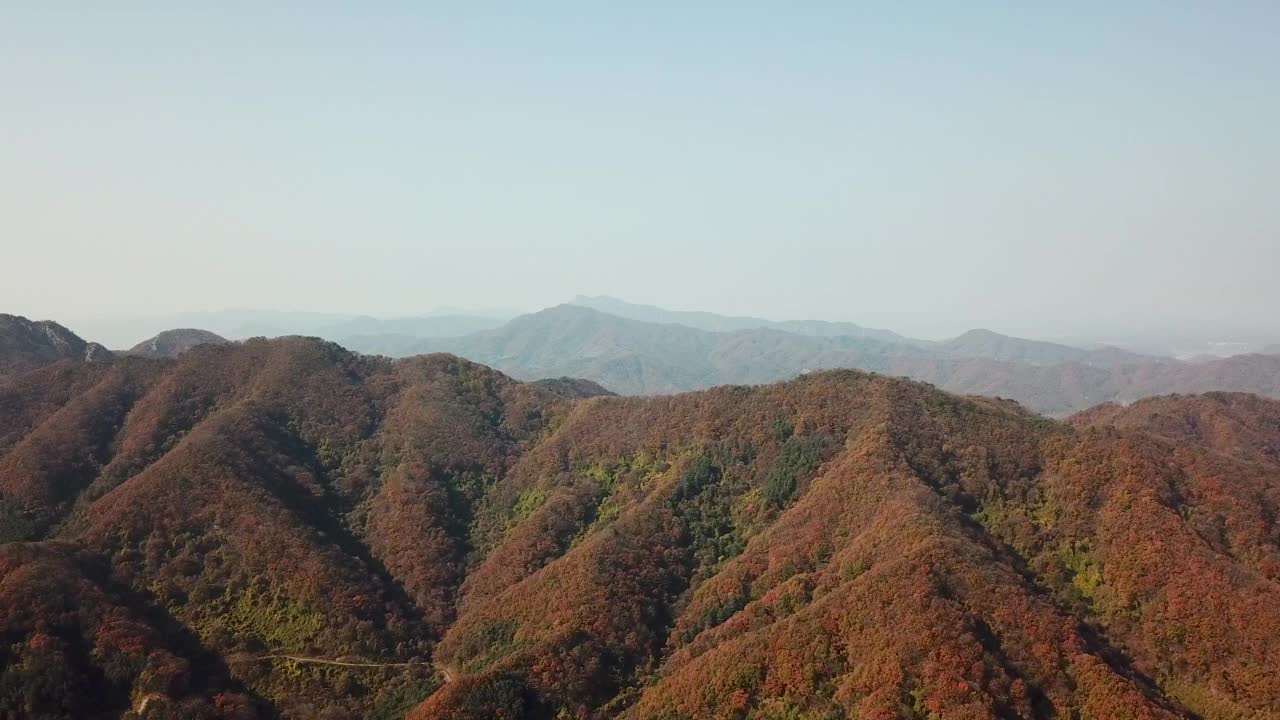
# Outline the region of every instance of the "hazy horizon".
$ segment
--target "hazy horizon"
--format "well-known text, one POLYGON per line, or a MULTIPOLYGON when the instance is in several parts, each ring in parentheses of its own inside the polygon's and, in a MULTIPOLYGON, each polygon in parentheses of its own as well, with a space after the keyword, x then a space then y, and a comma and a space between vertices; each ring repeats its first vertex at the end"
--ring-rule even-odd
POLYGON ((1153 332, 1221 339, 1278 338, 1280 250, 1280 83, 1280 5, 1089 4, 1058 8, 981 6, 854 9, 835 4, 750 9, 716 2, 696 9, 502 6, 454 8, 400 4, 183 10, 147 2, 111 11, 87 3, 37 3, 0 9, 0 89, 0 214, 9 272, 0 287, 0 311, 73 324, 90 316, 161 316, 226 308, 272 308, 386 317, 417 315, 439 306, 537 310, 584 293, 668 308, 782 319, 835 319, 936 340, 979 327, 1025 337, 1106 339, 1153 332))
MULTIPOLYGON (((23 314, 6 308, 0 311, 25 316, 32 320, 51 320, 63 325, 85 338, 120 349, 127 348, 162 331, 187 327, 214 329, 223 335, 229 332, 225 324, 229 316, 246 315, 244 325, 253 326, 265 315, 310 316, 316 328, 362 318, 387 321, 446 316, 498 319, 505 321, 572 302, 584 295, 574 295, 543 307, 513 308, 438 306, 420 312, 379 314, 306 309, 251 307, 229 307, 167 312, 75 312, 58 315, 23 314), (200 321, 209 318, 220 318, 222 326, 200 321)), ((934 341, 947 340, 971 331, 982 330, 1029 339, 1056 342, 1080 347, 1113 346, 1157 354, 1193 356, 1199 354, 1228 355, 1256 351, 1259 347, 1280 345, 1280 331, 1262 330, 1223 330, 1216 328, 1177 328, 1159 327, 1133 328, 1119 333, 1089 332, 1058 334, 1017 333, 1000 327, 974 324, 954 332, 913 335, 893 327, 878 327, 845 317, 796 317, 728 311, 720 312, 694 307, 671 307, 648 303, 634 303, 626 298, 604 294, 597 296, 667 311, 709 313, 726 317, 754 318, 773 322, 802 321, 849 322, 871 328, 895 331, 909 338, 934 341)), ((306 326, 287 325, 279 328, 283 334, 306 333, 306 326)), ((248 336, 232 332, 229 336, 248 336)))
MULTIPOLYGON (((117 350, 125 350, 166 330, 193 328, 212 331, 232 340, 258 336, 311 335, 342 343, 351 340, 360 344, 378 336, 427 337, 457 336, 502 327, 510 320, 566 304, 583 304, 600 312, 628 317, 640 310, 634 318, 642 322, 668 322, 699 328, 700 322, 673 317, 665 320, 645 319, 645 308, 670 313, 694 312, 741 320, 762 320, 768 322, 824 320, 820 318, 749 316, 738 313, 712 313, 699 308, 677 308, 631 303, 624 298, 605 296, 575 296, 542 308, 467 308, 444 306, 409 315, 380 315, 264 308, 236 308, 156 314, 101 313, 51 317, 29 316, 33 320, 54 320, 84 338, 117 350), (439 334, 441 327, 435 324, 426 336, 420 327, 408 329, 402 324, 430 318, 453 320, 444 327, 473 327, 439 334), (606 305, 617 301, 633 306, 631 311, 617 311, 606 305), (607 300, 605 307, 597 306, 592 300, 607 300), (370 327, 369 321, 384 325, 379 328, 370 327)), ((1188 359, 1203 356, 1226 356, 1273 350, 1280 345, 1280 333, 1226 334, 1212 332, 1174 331, 1150 328, 1113 336, 1087 334, 1058 336, 1032 335, 1013 336, 1086 348, 1111 346, 1148 354, 1188 359)), ((945 341, 971 331, 989 331, 1010 335, 1002 329, 975 325, 953 335, 907 336, 903 340, 945 341)), ((895 328, 873 328, 897 332, 895 328)))

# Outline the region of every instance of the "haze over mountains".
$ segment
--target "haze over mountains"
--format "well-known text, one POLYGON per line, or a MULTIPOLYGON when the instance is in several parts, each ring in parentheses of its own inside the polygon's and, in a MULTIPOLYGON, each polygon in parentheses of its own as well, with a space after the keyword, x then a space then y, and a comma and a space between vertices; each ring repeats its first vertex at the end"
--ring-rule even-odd
MULTIPOLYGON (((451 352, 526 380, 567 377, 591 380, 619 394, 660 394, 703 389, 724 384, 755 384, 785 380, 820 369, 854 368, 925 381, 952 392, 1011 398, 1038 412, 1060 417, 1105 402, 1127 403, 1148 396, 1178 392, 1233 391, 1280 396, 1280 355, 1268 352, 1221 357, 1205 356, 1182 360, 1105 346, 1083 347, 1013 337, 980 328, 943 341, 921 340, 854 324, 817 321, 774 321, 635 305, 609 297, 578 297, 573 302, 504 321, 475 314, 448 314, 384 320, 319 314, 236 311, 206 315, 206 319, 237 327, 232 339, 256 329, 268 335, 287 334, 318 335, 361 353, 401 357, 433 352, 451 352)), ((172 345, 180 352, 190 341, 172 345)))
MULTIPOLYGON (((178 313, 163 315, 80 315, 54 318, 80 335, 112 348, 129 348, 143 339, 174 328, 200 328, 232 340, 263 336, 305 335, 322 337, 334 342, 382 346, 384 354, 403 354, 419 338, 454 337, 499 327, 525 312, 508 309, 478 309, 443 307, 424 314, 387 317, 351 314, 249 309, 178 313)), ((947 340, 913 338, 888 329, 868 328, 854 323, 817 320, 777 320, 685 310, 673 310, 623 301, 614 297, 578 295, 566 304, 595 309, 610 315, 648 322, 679 325, 716 332, 769 328, 806 336, 849 336, 931 346, 947 340)), ((1120 348, 1136 354, 1188 359, 1219 357, 1256 352, 1275 353, 1280 346, 1275 335, 1252 335, 1229 341, 1212 332, 1167 334, 1152 331, 1131 333, 1122 340, 1110 340, 1087 336, 1049 343, 1059 353, 1072 349, 1058 360, 1076 359, 1080 352, 1105 347, 1120 348)), ((956 337, 987 331, 975 328, 956 337)))
MULTIPOLYGON (((814 372, 788 383, 655 397, 613 397, 583 380, 525 382, 443 353, 397 360, 359 355, 317 338, 294 338, 194 345, 173 359, 67 353, 0 380, 0 714, 48 718, 228 718, 477 720, 777 718, 1264 718, 1280 707, 1280 410, 1280 403, 1238 393, 1155 398, 1126 407, 1100 406, 1065 423, 1042 418, 1007 401, 958 397, 920 383, 852 371, 814 372)), ((574 339, 586 328, 598 349, 636 336, 702 357, 703 345, 787 334, 769 328, 724 334, 632 321, 570 306, 548 310, 574 339)), ((516 348, 546 364, 562 337, 541 338, 537 316, 515 323, 525 332, 483 336, 480 347, 516 348)), ((27 347, 6 343, 4 361, 33 356, 27 347)), ((57 328, 37 327, 58 346, 75 347, 57 328)))
POLYGON ((459 335, 499 326, 518 313, 502 311, 473 312, 448 308, 421 315, 387 318, 377 318, 365 315, 250 309, 237 309, 208 312, 191 312, 152 316, 104 315, 79 317, 65 323, 83 337, 91 337, 111 348, 129 348, 144 338, 177 328, 197 328, 234 340, 263 336, 310 335, 333 340, 355 336, 426 337, 459 335))
POLYGON ((1131 402, 1141 397, 1172 392, 1237 391, 1273 396, 1280 394, 1280 357, 1244 355, 1191 362, 1135 353, 1112 347, 1088 349, 1011 337, 986 330, 974 330, 952 339, 934 343, 841 323, 780 323, 750 318, 724 318, 706 313, 669 312, 646 306, 632 306, 613 299, 581 298, 574 302, 516 318, 502 327, 453 338, 339 338, 342 345, 358 351, 400 356, 439 351, 455 353, 525 379, 565 376, 587 378, 621 394, 656 394, 702 389, 722 384, 754 384, 788 379, 809 371, 836 368, 855 368, 926 381, 953 392, 1013 398, 1036 411, 1061 416, 1108 401, 1131 402), (631 317, 596 310, 602 306, 631 317), (706 327, 737 328, 711 332, 706 327))
POLYGON ((0 259, 0 439, 0 720, 1280 720, 1280 132, 1280 2, 972 3, 0 2, 0 259))
POLYGON ((650 305, 638 305, 607 296, 586 296, 578 295, 569 304, 593 309, 609 314, 646 322, 678 324, 699 329, 717 332, 770 328, 803 335, 822 336, 846 336, 863 337, 888 341, 908 341, 909 339, 888 330, 867 328, 846 322, 810 321, 771 321, 758 318, 720 315, 713 313, 697 311, 674 311, 650 305))

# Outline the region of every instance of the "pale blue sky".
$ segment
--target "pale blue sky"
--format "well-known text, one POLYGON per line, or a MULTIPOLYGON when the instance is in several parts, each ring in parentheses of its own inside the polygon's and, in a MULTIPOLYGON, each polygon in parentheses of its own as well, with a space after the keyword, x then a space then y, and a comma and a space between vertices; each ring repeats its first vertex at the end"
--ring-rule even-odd
POLYGON ((0 236, 5 264, 0 310, 44 317, 250 307, 408 315, 442 305, 537 308, 586 292, 667 306, 778 317, 841 319, 933 337, 980 325, 1023 335, 1099 334, 1151 327, 1264 331, 1280 329, 1280 2, 980 3, 653 3, 647 8, 603 9, 604 3, 128 3, 10 2, 0 5, 0 236))

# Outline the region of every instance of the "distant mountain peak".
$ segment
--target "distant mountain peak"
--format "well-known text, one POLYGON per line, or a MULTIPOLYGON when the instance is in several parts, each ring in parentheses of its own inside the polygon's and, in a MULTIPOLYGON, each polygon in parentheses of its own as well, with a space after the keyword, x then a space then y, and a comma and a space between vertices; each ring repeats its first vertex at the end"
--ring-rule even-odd
POLYGON ((66 359, 86 361, 100 361, 110 359, 113 353, 97 343, 87 342, 65 327, 53 321, 33 321, 25 317, 0 313, 0 374, 31 369, 66 359))
POLYGON ((1011 336, 985 328, 973 328, 959 335, 956 339, 1010 339, 1011 336))
POLYGON ((210 344, 226 344, 228 340, 210 331, 193 328, 179 328, 164 331, 151 338, 140 343, 126 352, 130 355, 154 358, 173 358, 196 346, 210 344))

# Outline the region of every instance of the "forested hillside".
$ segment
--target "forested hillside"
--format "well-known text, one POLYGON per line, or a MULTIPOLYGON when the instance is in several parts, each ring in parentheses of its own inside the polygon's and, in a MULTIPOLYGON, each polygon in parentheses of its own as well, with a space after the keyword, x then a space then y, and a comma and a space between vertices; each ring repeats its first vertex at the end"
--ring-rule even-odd
POLYGON ((93 360, 106 360, 112 355, 106 348, 96 343, 87 342, 66 328, 52 321, 32 321, 24 317, 0 313, 0 379, 7 374, 33 369, 61 359, 93 360))
POLYGON ((1059 423, 1007 401, 958 397, 923 384, 856 371, 817 372, 787 383, 647 398, 610 396, 594 384, 566 379, 528 384, 448 354, 393 360, 356 355, 324 341, 293 338, 195 347, 173 359, 60 360, 0 383, 0 716, 63 718, 749 718, 1267 718, 1280 712, 1280 403, 1245 395, 1165 396, 1127 407, 1104 406, 1059 423))

